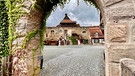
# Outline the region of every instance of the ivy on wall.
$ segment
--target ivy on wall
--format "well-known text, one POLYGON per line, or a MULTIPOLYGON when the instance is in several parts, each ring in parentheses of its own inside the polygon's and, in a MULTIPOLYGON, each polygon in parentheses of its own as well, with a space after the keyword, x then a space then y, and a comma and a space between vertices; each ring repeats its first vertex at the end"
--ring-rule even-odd
POLYGON ((12 47, 12 41, 17 38, 15 34, 15 29, 17 20, 26 13, 26 12, 21 9, 23 7, 24 7, 22 3, 23 3, 24 0, 6 0, 6 6, 8 10, 8 17, 9 21, 8 19, 9 25, 8 29, 9 39, 8 37, 9 41, 9 48, 11 51, 12 47))
POLYGON ((0 12, 1 10, 0 15, 0 57, 7 56, 9 55, 9 51, 8 42, 8 16, 7 11, 8 11, 5 5, 5 1, 0 1, 0 12))

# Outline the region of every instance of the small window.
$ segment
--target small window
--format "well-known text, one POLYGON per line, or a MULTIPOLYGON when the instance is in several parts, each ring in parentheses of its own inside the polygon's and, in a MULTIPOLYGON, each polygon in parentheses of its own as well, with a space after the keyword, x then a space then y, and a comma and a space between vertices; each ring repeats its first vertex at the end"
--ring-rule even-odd
POLYGON ((48 34, 46 34, 46 37, 48 37, 48 34))
POLYGON ((60 34, 62 31, 63 30, 59 30, 60 34))
POLYGON ((99 39, 94 39, 94 43, 99 43, 99 39))
POLYGON ((64 30, 64 34, 67 34, 67 30, 64 30))
POLYGON ((98 37, 99 35, 97 31, 95 34, 95 37, 98 37))
POLYGON ((104 30, 104 24, 102 22, 101 27, 101 29, 104 30))
POLYGON ((86 31, 82 31, 82 33, 86 33, 86 31))
POLYGON ((55 32, 53 31, 55 30, 51 30, 51 33, 55 32))

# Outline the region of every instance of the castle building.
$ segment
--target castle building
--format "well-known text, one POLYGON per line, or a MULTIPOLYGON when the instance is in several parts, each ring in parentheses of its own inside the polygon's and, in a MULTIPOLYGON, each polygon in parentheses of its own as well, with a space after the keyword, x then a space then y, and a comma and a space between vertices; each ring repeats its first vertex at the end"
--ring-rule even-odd
POLYGON ((79 23, 78 25, 76 21, 72 21, 68 16, 66 13, 65 16, 61 22, 60 23, 60 24, 55 27, 48 27, 46 28, 45 39, 44 41, 45 45, 75 45, 88 44, 99 43, 103 43, 103 39, 104 39, 103 33, 100 28, 99 26, 80 26, 79 23))

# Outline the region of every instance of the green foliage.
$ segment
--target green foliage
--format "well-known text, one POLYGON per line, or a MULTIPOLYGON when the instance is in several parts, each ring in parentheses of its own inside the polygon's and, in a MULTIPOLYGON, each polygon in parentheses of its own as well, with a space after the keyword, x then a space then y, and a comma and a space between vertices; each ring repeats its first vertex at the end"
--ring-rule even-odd
POLYGON ((68 36, 67 38, 71 40, 73 45, 76 45, 76 39, 78 38, 71 36, 72 37, 68 36))
MULTIPOLYGON (((5 1, 0 1, 0 63, 3 63, 1 61, 3 56, 4 57, 9 55, 8 39, 8 18, 7 11, 8 11, 5 5, 5 1)), ((0 71, 2 69, 0 66, 0 71)))
POLYGON ((83 0, 87 3, 89 3, 94 6, 98 9, 99 7, 97 5, 96 0, 83 0))
POLYGON ((26 12, 22 10, 22 7, 24 7, 22 4, 22 2, 25 0, 6 0, 6 6, 8 9, 8 16, 9 22, 8 20, 9 24, 9 30, 8 28, 9 33, 9 48, 12 49, 12 42, 14 38, 15 34, 15 26, 18 19, 26 13, 26 12))
POLYGON ((72 44, 75 45, 76 45, 76 38, 75 37, 71 37, 72 44))
POLYGON ((40 28, 40 36, 41 38, 40 41, 41 39, 40 44, 40 48, 43 49, 44 41, 44 36, 46 29, 46 20, 45 18, 42 22, 42 24, 40 28))
MULTIPOLYGON (((32 62, 33 64, 31 65, 36 66, 34 64, 35 60, 35 56, 34 58, 36 51, 37 53, 37 49, 40 47, 37 46, 37 47, 33 49, 32 56, 32 62)), ((36 71, 37 70, 41 67, 33 67, 33 75, 31 76, 36 76, 36 73, 35 75, 36 71)))
POLYGON ((25 48, 26 46, 26 44, 28 44, 31 38, 35 37, 39 31, 40 30, 35 30, 33 31, 28 33, 25 38, 23 42, 24 42, 22 48, 25 48))
POLYGON ((0 57, 7 56, 9 55, 9 51, 8 42, 8 18, 7 11, 8 11, 5 5, 5 1, 0 1, 0 12, 1 10, 0 17, 0 57))

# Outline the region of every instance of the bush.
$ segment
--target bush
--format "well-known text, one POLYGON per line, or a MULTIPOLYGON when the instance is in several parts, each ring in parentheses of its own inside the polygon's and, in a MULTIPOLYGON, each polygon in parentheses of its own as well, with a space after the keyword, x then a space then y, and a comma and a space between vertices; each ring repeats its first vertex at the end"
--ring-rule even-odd
POLYGON ((8 56, 9 54, 8 40, 8 18, 7 11, 8 11, 5 4, 5 1, 0 1, 0 12, 1 10, 0 17, 0 57, 4 56, 8 56))

